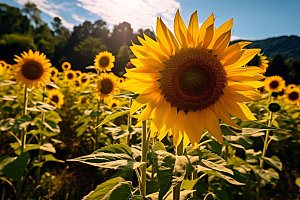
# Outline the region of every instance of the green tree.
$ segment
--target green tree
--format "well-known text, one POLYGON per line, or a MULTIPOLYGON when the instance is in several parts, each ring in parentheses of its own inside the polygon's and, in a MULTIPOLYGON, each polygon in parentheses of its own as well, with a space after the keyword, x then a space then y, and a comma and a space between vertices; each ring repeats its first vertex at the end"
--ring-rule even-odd
POLYGON ((20 10, 20 9, 6 5, 7 4, 0 4, 0 35, 14 33, 25 33, 29 32, 30 28, 30 23, 29 19, 25 16, 23 16, 20 10))
POLYGON ((25 15, 26 16, 30 19, 31 23, 37 27, 41 25, 43 23, 40 16, 41 12, 37 7, 36 4, 32 3, 28 1, 28 2, 24 4, 24 9, 23 7, 22 11, 25 15))
POLYGON ((80 42, 74 49, 74 57, 73 55, 72 63, 76 63, 77 66, 73 67, 76 69, 83 69, 87 66, 89 65, 93 65, 93 61, 95 57, 98 53, 107 49, 107 48, 100 39, 98 39, 91 37, 87 37, 84 41, 80 42))
POLYGON ((114 54, 117 54, 119 50, 120 47, 124 45, 128 46, 131 45, 131 41, 133 37, 133 29, 132 29, 130 24, 126 22, 124 22, 117 25, 115 25, 111 35, 110 40, 109 47, 114 54))
POLYGON ((14 56, 14 55, 18 55, 22 52, 24 51, 28 51, 29 49, 36 50, 37 50, 37 47, 34 42, 32 37, 28 35, 26 35, 15 33, 11 33, 13 34, 7 34, 3 35, 0 39, 0 59, 9 61, 13 60, 14 56))
POLYGON ((120 47, 118 53, 116 57, 115 67, 113 69, 114 73, 120 76, 122 76, 125 72, 125 68, 127 64, 133 56, 131 53, 131 51, 128 46, 124 45, 120 47))
POLYGON ((287 80, 288 78, 288 67, 285 63, 281 55, 280 54, 276 54, 273 59, 272 59, 268 68, 266 72, 266 76, 272 76, 277 75, 281 76, 284 80, 287 80))

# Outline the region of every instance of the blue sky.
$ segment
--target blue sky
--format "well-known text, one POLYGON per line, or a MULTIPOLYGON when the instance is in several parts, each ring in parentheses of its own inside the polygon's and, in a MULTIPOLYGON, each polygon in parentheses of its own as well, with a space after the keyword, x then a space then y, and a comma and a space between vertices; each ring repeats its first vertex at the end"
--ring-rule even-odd
MULTIPOLYGON (((101 19, 107 22, 109 28, 112 29, 114 25, 126 21, 130 23, 135 31, 141 28, 155 29, 156 16, 161 16, 168 27, 173 30, 173 20, 176 10, 179 9, 184 21, 188 24, 190 15, 196 10, 198 11, 199 23, 204 22, 207 17, 213 12, 216 17, 216 27, 233 17, 234 22, 233 31, 233 39, 244 39, 253 40, 262 39, 284 35, 296 35, 300 36, 300 0, 252 0, 250 1, 242 0, 151 0, 31 0, 43 12, 42 19, 49 24, 55 16, 59 16, 62 20, 64 25, 71 30, 73 26, 81 23, 86 20, 93 21, 101 19)), ((0 0, 0 2, 21 8, 28 0, 0 0)))

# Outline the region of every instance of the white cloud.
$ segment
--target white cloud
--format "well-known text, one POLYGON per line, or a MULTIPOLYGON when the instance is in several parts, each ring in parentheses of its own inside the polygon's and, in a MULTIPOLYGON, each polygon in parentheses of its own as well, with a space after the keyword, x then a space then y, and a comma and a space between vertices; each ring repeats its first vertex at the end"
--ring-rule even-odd
MULTIPOLYGON (((71 29, 73 28, 74 24, 67 22, 59 13, 59 11, 65 9, 66 3, 62 3, 60 4, 54 3, 48 0, 30 0, 30 2, 36 4, 38 8, 39 9, 44 13, 54 18, 55 17, 59 17, 61 20, 63 25, 68 28, 71 29)), ((23 5, 27 3, 29 1, 27 0, 13 0, 19 4, 23 5)))
POLYGON ((73 14, 71 15, 73 19, 81 23, 85 21, 85 18, 76 14, 73 14))
POLYGON ((231 37, 231 41, 237 40, 241 39, 241 37, 233 35, 231 37))
POLYGON ((155 28, 156 20, 156 16, 161 16, 163 20, 170 29, 172 26, 174 17, 176 10, 180 8, 180 3, 175 0, 100 0, 78 0, 77 6, 81 7, 92 13, 97 15, 107 22, 107 23, 111 29, 112 25, 116 25, 120 23, 125 21, 130 23, 132 27, 136 32, 139 28, 148 29, 155 28))

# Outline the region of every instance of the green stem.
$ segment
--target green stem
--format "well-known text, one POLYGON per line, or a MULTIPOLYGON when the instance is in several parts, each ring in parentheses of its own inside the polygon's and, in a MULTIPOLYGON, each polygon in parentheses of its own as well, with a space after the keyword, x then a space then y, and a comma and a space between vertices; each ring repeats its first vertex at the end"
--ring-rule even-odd
MULTIPOLYGON (((24 98, 23 113, 21 114, 26 115, 27 115, 27 111, 28 97, 28 93, 27 86, 25 86, 24 93, 24 98)), ((26 129, 24 128, 21 132, 21 146, 20 148, 21 154, 24 152, 25 148, 26 132, 26 129)))
MULTIPOLYGON (((128 115, 127 124, 127 128, 128 134, 126 139, 126 143, 129 147, 130 145, 130 139, 131 137, 130 130, 132 119, 129 111, 128 115)), ((129 106, 131 109, 132 102, 132 98, 130 98, 129 101, 129 106)))
POLYGON ((147 153, 148 149, 147 136, 147 121, 142 121, 142 151, 141 162, 143 163, 141 167, 140 166, 141 173, 141 177, 140 192, 141 196, 145 197, 146 195, 146 178, 147 160, 147 153))
MULTIPOLYGON (((26 137, 26 127, 24 127, 24 128, 21 132, 21 139, 20 154, 21 156, 24 151, 26 147, 25 145, 26 137)), ((26 115, 27 115, 27 111, 28 97, 28 93, 27 86, 25 86, 24 89, 24 96, 23 113, 21 114, 26 115)), ((21 180, 18 182, 17 187, 17 199, 22 199, 22 190, 24 177, 21 177, 21 180)))
MULTIPOLYGON (((96 150, 98 148, 99 144, 99 139, 98 141, 99 133, 99 127, 96 127, 95 132, 95 142, 96 140, 94 150, 96 150)), ((100 101, 102 100, 97 100, 97 111, 96 122, 96 126, 98 126, 100 122, 99 114, 100 108, 100 101)))
MULTIPOLYGON (((37 186, 40 182, 41 170, 41 167, 38 167, 37 172, 37 186)), ((43 145, 44 143, 43 135, 43 131, 40 132, 39 145, 43 145)), ((38 160, 39 163, 42 162, 43 150, 40 149, 39 151, 38 160)), ((42 96, 42 100, 43 104, 45 102, 46 88, 47 87, 44 87, 42 96)), ((45 112, 42 112, 42 124, 46 123, 45 122, 45 112)))
MULTIPOLYGON (((173 190, 173 200, 180 200, 180 193, 181 183, 182 182, 178 183, 179 184, 175 186, 173 190)), ((177 146, 176 151, 176 155, 179 156, 183 155, 184 146, 183 143, 184 139, 183 137, 179 145, 177 146)))
MULTIPOLYGON (((262 156, 260 160, 260 167, 263 168, 264 161, 263 158, 264 158, 268 147, 269 133, 270 132, 269 129, 266 132, 265 138, 264 140, 264 144, 262 154, 262 156)), ((272 123, 273 113, 274 112, 269 112, 268 127, 270 127, 272 123)))

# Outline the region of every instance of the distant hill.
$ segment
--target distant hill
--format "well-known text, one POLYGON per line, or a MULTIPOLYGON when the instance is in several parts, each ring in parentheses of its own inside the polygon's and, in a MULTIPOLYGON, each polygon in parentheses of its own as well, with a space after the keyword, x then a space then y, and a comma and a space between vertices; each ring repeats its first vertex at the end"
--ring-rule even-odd
MULTIPOLYGON (((296 58, 300 57, 300 37, 293 35, 291 36, 283 36, 270 38, 262 40, 255 40, 250 42, 254 42, 246 47, 249 48, 260 48, 265 55, 269 57, 273 57, 277 54, 281 54, 284 60, 288 59, 289 58, 296 58)), ((232 43, 240 42, 245 40, 234 40, 236 41, 232 41, 232 43)))

